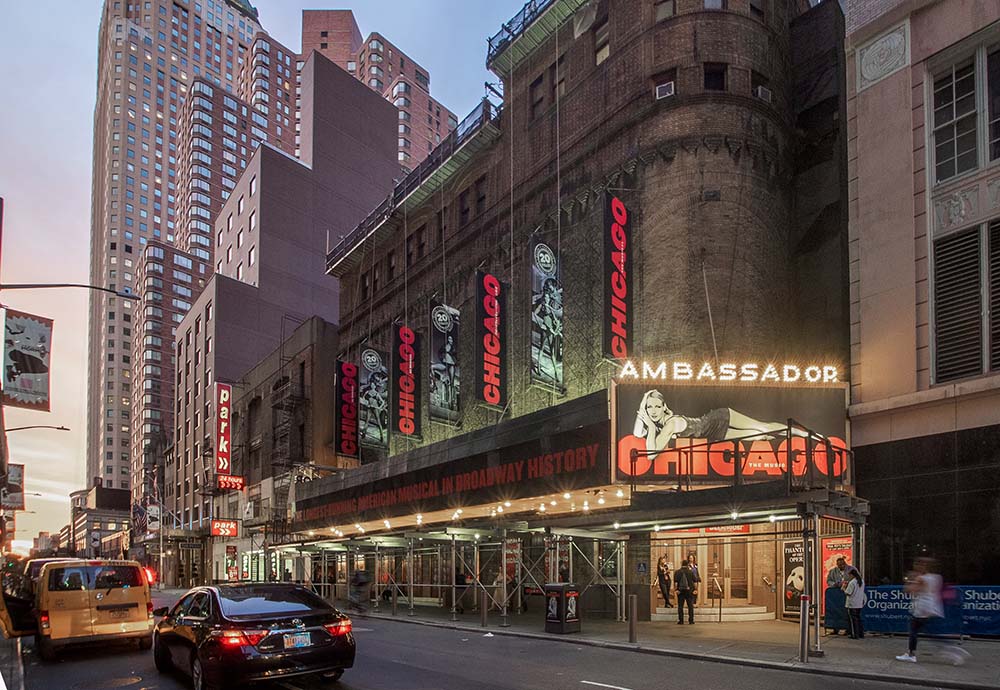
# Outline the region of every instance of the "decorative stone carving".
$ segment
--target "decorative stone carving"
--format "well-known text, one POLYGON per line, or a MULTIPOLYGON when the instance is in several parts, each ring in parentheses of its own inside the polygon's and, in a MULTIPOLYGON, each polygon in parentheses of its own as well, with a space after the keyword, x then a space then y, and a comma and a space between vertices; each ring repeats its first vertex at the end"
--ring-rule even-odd
POLYGON ((856 55, 857 67, 857 91, 860 92, 903 68, 909 64, 909 22, 904 22, 878 37, 859 49, 856 55))
POLYGON ((1000 177, 987 180, 987 191, 989 199, 989 206, 990 210, 1000 209, 1000 177))
POLYGON ((938 231, 945 231, 961 227, 977 219, 979 215, 979 191, 977 185, 962 190, 958 190, 934 202, 936 227, 938 231))

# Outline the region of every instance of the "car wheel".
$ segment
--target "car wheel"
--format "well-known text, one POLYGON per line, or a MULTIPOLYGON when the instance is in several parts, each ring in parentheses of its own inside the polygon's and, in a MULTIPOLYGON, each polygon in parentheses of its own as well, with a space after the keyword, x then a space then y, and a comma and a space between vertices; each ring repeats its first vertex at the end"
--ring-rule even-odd
POLYGON ((154 663, 157 670, 161 673, 167 673, 172 670, 173 664, 170 658, 169 651, 163 643, 159 634, 155 634, 152 640, 154 663))
POLYGON ((323 680, 330 683, 334 683, 338 682, 344 673, 344 669, 341 669, 322 675, 323 680))
POLYGON ((194 652, 191 667, 191 677, 193 690, 218 690, 217 686, 206 681, 203 665, 196 651, 194 652))
POLYGON ((138 646, 139 650, 149 650, 152 645, 152 636, 142 637, 138 639, 138 646))
POLYGON ((36 645, 40 658, 44 661, 51 661, 55 660, 56 656, 55 650, 49 638, 41 635, 36 636, 36 645))

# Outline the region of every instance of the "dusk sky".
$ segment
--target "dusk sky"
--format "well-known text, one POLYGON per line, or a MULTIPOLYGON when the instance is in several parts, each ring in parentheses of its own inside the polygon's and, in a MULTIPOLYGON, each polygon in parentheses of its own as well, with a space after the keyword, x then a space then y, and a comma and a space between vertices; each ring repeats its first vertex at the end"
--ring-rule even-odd
MULTIPOLYGON (((92 130, 100 4, 95 0, 44 1, 36 3, 6 3, 0 29, 0 79, 8 96, 0 115, 0 194, 6 202, 2 248, 2 283, 89 282, 89 248, 92 130)), ((69 521, 69 492, 86 487, 85 468, 87 321, 88 290, 5 291, 0 298, 2 304, 55 319, 52 368, 53 388, 51 413, 6 409, 6 427, 42 424, 69 426, 71 433, 40 429, 12 432, 9 437, 12 461, 26 464, 26 491, 28 512, 17 517, 17 540, 30 540, 40 530, 56 532, 69 521)), ((294 0, 259 0, 256 4, 263 27, 287 46, 299 48, 302 8, 353 9, 363 36, 377 30, 431 71, 431 94, 462 119, 484 94, 484 81, 497 79, 485 70, 486 40, 519 10, 524 0, 370 0, 327 4, 294 0)))

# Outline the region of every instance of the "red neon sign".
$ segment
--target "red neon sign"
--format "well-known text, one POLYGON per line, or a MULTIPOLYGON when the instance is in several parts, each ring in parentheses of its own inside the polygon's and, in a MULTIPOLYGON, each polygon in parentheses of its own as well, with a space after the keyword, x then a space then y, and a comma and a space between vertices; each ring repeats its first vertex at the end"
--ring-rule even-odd
POLYGON ((217 488, 221 490, 243 490, 245 487, 245 477, 241 475, 223 475, 221 474, 216 476, 217 484, 217 488))

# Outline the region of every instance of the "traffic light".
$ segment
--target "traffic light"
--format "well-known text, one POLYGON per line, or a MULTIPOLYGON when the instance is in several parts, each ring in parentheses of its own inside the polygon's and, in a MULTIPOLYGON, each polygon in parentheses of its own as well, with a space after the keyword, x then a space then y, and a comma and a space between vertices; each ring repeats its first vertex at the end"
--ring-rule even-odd
POLYGON ((193 582, 197 584, 199 580, 198 563, 194 559, 191 564, 191 575, 193 582))
POLYGON ((178 584, 182 586, 184 582, 185 578, 185 572, 183 558, 178 557, 178 584))

